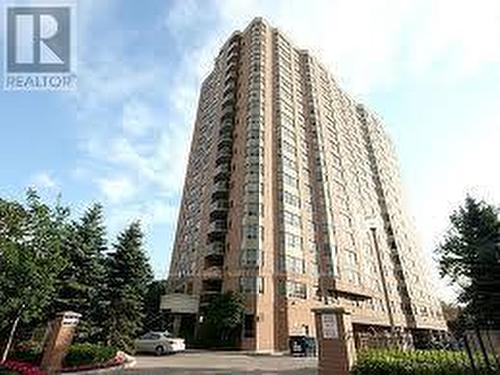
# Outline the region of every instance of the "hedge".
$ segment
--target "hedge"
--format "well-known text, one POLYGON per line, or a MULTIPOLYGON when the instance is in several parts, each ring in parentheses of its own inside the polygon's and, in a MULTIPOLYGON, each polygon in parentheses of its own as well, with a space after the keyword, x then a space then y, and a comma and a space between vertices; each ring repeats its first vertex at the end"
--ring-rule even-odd
MULTIPOLYGON (((439 375, 474 375, 468 357, 463 351, 441 350, 413 350, 409 351, 393 350, 382 350, 378 349, 361 352, 358 356, 357 362, 352 372, 353 375, 439 375)), ((484 367, 480 371, 485 371, 484 367)))
POLYGON ((17 375, 17 373, 8 369, 4 367, 0 366, 0 375, 17 375))
MULTIPOLYGON (((79 344, 77 343, 70 346, 63 362, 63 367, 73 367, 99 365, 109 362, 116 356, 117 348, 100 345, 87 343, 79 344)), ((27 342, 17 346, 13 352, 9 355, 9 359, 25 363, 39 364, 41 360, 41 349, 38 345, 27 342)))
POLYGON ((73 344, 71 345, 63 363, 63 367, 71 367, 103 364, 111 361, 116 356, 117 348, 87 343, 82 344, 73 344))
POLYGON ((20 362, 34 364, 40 364, 41 360, 42 353, 42 349, 41 345, 33 341, 26 341, 18 344, 14 349, 14 350, 9 353, 9 359, 20 362))

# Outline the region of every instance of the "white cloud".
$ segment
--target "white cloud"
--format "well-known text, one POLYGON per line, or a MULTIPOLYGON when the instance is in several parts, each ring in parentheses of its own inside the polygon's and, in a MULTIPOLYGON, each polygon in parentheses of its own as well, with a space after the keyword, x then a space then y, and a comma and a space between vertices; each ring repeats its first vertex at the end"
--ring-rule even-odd
POLYGON ((146 135, 152 129, 153 129, 159 125, 155 121, 151 108, 146 104, 136 99, 128 101, 124 104, 122 112, 122 127, 127 134, 138 137, 146 135))
POLYGON ((434 64, 442 64, 442 70, 451 81, 476 72, 486 65, 500 62, 500 50, 497 45, 500 37, 500 3, 495 0, 482 0, 477 2, 448 0, 425 2, 425 6, 418 10, 417 17, 421 17, 422 21, 419 28, 414 31, 411 41, 412 49, 410 63, 416 73, 425 74, 427 70, 432 70, 434 64))
POLYGON ((36 188, 40 190, 59 190, 59 185, 49 172, 45 171, 43 171, 34 175, 31 179, 31 185, 36 188))
POLYGON ((124 176, 120 176, 112 178, 98 178, 97 182, 101 191, 104 195, 107 200, 112 203, 120 203, 126 200, 132 198, 136 194, 136 190, 135 186, 132 181, 128 178, 124 176))

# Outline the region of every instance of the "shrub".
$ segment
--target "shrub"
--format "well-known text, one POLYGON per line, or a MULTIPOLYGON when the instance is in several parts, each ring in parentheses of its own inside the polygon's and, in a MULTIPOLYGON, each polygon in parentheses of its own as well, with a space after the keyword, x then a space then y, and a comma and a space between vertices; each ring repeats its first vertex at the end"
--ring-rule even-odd
POLYGON ((34 364, 39 364, 41 360, 42 353, 42 349, 39 343, 32 341, 26 341, 22 342, 15 346, 14 350, 9 353, 9 359, 20 362, 34 364))
POLYGON ((17 373, 4 367, 0 366, 0 375, 17 375, 17 373))
POLYGON ((75 344, 71 345, 67 354, 64 360, 63 367, 72 367, 94 365, 103 364, 109 362, 116 356, 117 348, 87 343, 83 343, 81 344, 75 344))
POLYGON ((442 350, 417 350, 409 351, 387 350, 368 350, 359 354, 357 362, 352 372, 353 375, 386 375, 390 374, 401 375, 411 375, 415 374, 424 375, 474 375, 469 360, 464 352, 460 351, 442 350))

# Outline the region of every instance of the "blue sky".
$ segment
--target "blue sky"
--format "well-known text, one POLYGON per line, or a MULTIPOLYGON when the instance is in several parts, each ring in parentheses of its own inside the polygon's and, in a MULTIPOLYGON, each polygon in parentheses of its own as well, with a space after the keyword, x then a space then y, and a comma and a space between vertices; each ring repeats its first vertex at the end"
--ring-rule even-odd
MULTIPOLYGON (((21 198, 27 186, 34 185, 50 200, 61 191, 64 201, 72 205, 77 213, 92 201, 100 201, 105 205, 110 236, 135 218, 142 218, 147 232, 147 246, 157 277, 166 275, 200 83, 210 68, 219 47, 234 29, 244 27, 254 16, 263 16, 289 34, 298 46, 312 50, 331 70, 343 87, 383 117, 398 149, 409 206, 428 257, 447 224, 448 212, 469 192, 500 203, 499 147, 500 121, 497 113, 500 96, 500 2, 493 0, 416 0, 252 1, 191 1, 82 0, 77 2, 78 28, 78 89, 74 92, 0 92, 0 161, 0 197, 21 198)), ((8 0, 8 4, 28 2, 8 0)), ((0 27, 3 42, 3 16, 0 27)))

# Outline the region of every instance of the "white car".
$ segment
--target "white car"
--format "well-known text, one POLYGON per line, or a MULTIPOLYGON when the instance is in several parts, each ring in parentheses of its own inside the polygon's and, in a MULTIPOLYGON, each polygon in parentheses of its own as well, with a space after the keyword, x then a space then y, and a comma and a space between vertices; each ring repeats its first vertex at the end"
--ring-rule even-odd
POLYGON ((135 341, 135 348, 137 352, 146 352, 153 353, 157 355, 180 352, 185 350, 185 340, 181 338, 175 338, 167 331, 163 332, 149 332, 144 335, 135 341))

